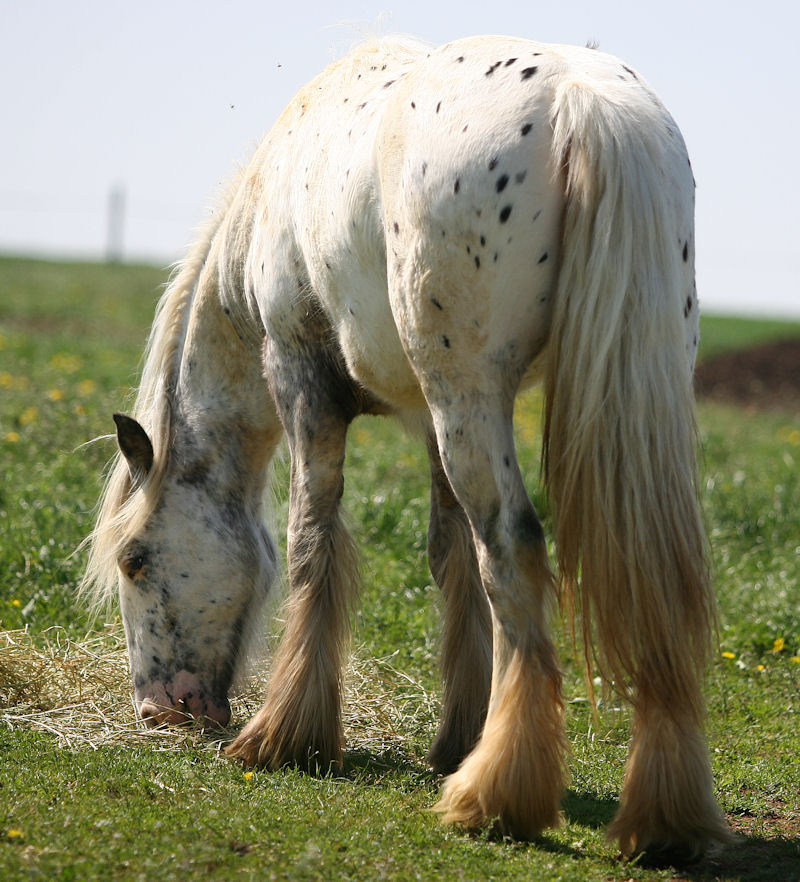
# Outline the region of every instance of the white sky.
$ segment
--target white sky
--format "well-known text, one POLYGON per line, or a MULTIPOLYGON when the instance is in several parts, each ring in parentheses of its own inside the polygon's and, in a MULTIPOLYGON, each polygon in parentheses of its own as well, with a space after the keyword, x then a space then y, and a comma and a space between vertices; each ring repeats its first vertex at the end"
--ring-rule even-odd
POLYGON ((591 39, 639 70, 660 95, 684 132, 697 181, 698 288, 704 308, 717 311, 800 316, 800 5, 794 0, 707 2, 700 0, 557 0, 474 0, 351 2, 347 0, 227 0, 215 3, 202 0, 0 0, 0 252, 102 257, 107 241, 107 205, 112 187, 126 190, 125 257, 166 263, 180 256, 221 184, 248 155, 298 88, 359 39, 359 32, 410 33, 436 44, 478 33, 500 33, 547 41, 584 44, 591 39))

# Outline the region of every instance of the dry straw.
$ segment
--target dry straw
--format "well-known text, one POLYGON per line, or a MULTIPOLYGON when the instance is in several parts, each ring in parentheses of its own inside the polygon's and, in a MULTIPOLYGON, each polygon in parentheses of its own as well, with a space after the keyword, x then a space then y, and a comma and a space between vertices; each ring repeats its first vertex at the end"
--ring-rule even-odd
MULTIPOLYGON (((208 736, 195 725, 165 729, 149 729, 138 720, 133 707, 124 635, 117 623, 76 642, 62 628, 54 627, 35 635, 26 630, 0 631, 0 723, 12 729, 38 730, 55 736, 61 745, 70 748, 128 745, 145 741, 155 750, 180 750, 190 746, 218 751, 236 734, 234 728, 208 736)), ((365 658, 356 650, 345 675, 344 720, 348 748, 376 753, 391 751, 417 753, 414 744, 421 745, 429 740, 437 711, 437 700, 417 681, 397 670, 390 659, 365 658)), ((263 665, 248 676, 239 692, 232 699, 232 718, 237 728, 257 711, 263 699, 267 668, 263 665)))

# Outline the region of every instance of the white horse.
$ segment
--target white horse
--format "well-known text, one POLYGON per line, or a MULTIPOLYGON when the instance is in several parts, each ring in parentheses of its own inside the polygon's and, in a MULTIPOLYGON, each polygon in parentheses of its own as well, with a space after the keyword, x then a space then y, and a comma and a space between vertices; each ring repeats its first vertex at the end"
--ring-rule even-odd
POLYGON ((577 604, 587 645, 606 678, 634 704, 633 736, 619 810, 610 831, 625 852, 700 854, 730 836, 715 799, 704 737, 701 682, 715 616, 697 494, 692 378, 699 323, 694 278, 693 176, 679 129, 639 74, 600 51, 480 36, 433 49, 389 39, 360 47, 300 90, 229 191, 225 204, 176 273, 157 310, 134 418, 116 416, 120 454, 107 483, 85 583, 119 594, 139 712, 152 725, 192 716, 225 725, 231 716, 227 695, 249 629, 276 573, 276 550, 261 521, 267 466, 284 431, 291 453, 288 623, 272 666, 265 705, 228 748, 232 757, 273 769, 290 762, 325 769, 342 758, 341 666, 356 581, 356 552, 339 515, 346 433, 352 418, 363 413, 391 414, 427 434, 432 476, 429 564, 444 597, 443 718, 428 759, 448 774, 437 807, 446 820, 474 829, 490 823, 516 837, 533 837, 559 820, 566 756, 560 674, 549 625, 559 585, 570 608, 577 604), (544 459, 558 551, 558 581, 550 572, 542 527, 523 486, 512 437, 513 405, 519 389, 540 376, 546 387, 544 459))

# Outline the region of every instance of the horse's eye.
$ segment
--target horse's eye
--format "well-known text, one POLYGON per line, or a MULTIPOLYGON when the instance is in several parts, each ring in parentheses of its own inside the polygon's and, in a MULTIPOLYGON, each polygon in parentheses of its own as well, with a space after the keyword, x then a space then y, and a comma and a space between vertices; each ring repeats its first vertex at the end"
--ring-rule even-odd
POLYGON ((138 549, 129 552, 122 556, 119 562, 120 570, 130 579, 135 579, 141 572, 145 566, 147 561, 145 553, 142 550, 138 549))

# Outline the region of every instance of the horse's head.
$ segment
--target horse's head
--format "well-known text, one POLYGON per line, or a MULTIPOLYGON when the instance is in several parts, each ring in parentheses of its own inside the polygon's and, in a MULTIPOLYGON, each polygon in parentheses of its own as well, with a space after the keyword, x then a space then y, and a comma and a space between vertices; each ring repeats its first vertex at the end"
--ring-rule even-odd
POLYGON ((201 445, 192 441, 185 427, 176 431, 182 438, 165 463, 159 463, 145 429, 133 418, 116 415, 117 439, 122 455, 117 466, 125 481, 124 501, 116 516, 125 521, 113 549, 122 613, 138 712, 151 725, 180 722, 192 717, 212 725, 227 725, 230 715, 228 692, 249 635, 276 571, 276 550, 259 517, 264 480, 242 480, 242 445, 239 440, 219 437, 201 445))

